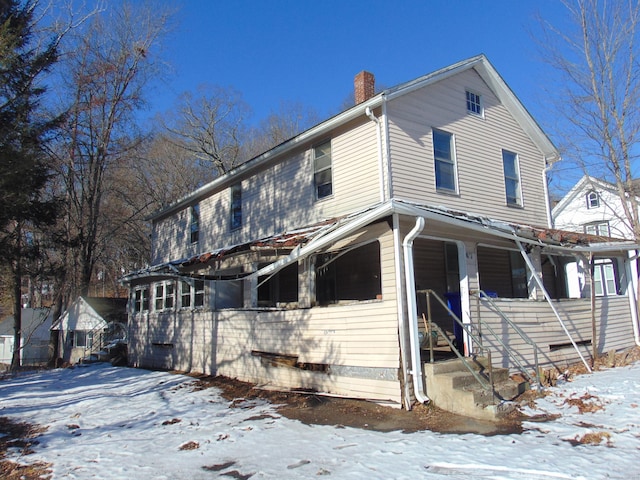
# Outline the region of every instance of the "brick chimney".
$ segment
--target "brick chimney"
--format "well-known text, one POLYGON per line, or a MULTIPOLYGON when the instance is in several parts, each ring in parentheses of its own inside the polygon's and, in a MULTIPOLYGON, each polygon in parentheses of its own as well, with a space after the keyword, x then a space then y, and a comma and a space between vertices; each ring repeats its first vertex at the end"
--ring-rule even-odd
POLYGON ((356 105, 365 101, 374 96, 375 92, 375 78, 373 74, 366 71, 362 71, 356 75, 354 79, 354 91, 355 103, 356 105))

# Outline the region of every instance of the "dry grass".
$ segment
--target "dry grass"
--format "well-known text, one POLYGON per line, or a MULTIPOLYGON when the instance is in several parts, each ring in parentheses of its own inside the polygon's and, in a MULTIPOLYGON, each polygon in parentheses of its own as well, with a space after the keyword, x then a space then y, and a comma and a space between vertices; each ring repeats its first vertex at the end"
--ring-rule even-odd
POLYGON ((51 465, 40 462, 27 465, 5 459, 8 449, 18 449, 21 455, 28 455, 33 452, 31 447, 37 443, 36 438, 47 429, 46 428, 22 422, 16 422, 5 417, 0 417, 0 478, 7 480, 39 480, 51 478, 51 465))

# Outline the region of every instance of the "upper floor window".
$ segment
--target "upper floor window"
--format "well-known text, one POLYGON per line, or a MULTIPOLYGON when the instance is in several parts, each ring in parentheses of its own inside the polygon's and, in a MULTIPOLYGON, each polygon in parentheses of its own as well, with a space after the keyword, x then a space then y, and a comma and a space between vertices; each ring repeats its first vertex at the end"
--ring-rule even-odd
POLYGON ((480 95, 473 92, 466 90, 466 98, 467 112, 475 114, 481 116, 483 115, 483 109, 480 95))
POLYGON ((508 151, 502 150, 505 187, 507 205, 522 206, 521 186, 519 168, 518 155, 508 151))
POLYGON ((241 185, 242 184, 238 183, 231 186, 230 191, 230 197, 231 202, 230 209, 230 227, 232 230, 240 228, 242 225, 242 194, 241 185))
POLYGON ((453 141, 453 135, 447 132, 434 129, 432 133, 433 137, 434 160, 435 166, 436 188, 439 190, 444 190, 453 192, 457 191, 456 167, 455 160, 455 153, 453 141))
POLYGON ((594 208, 598 208, 600 205, 600 198, 598 193, 594 191, 590 191, 587 195, 586 197, 587 207, 589 209, 594 208))
POLYGON ((316 199, 320 199, 332 195, 332 165, 331 142, 328 141, 313 148, 314 166, 314 183, 316 195, 316 199))
POLYGON ((149 310, 149 289, 148 285, 138 288, 136 288, 134 292, 134 312, 137 313, 149 310))
POLYGON ((584 230, 586 234, 589 234, 603 236, 610 236, 609 222, 597 222, 585 225, 584 226, 584 230))
POLYGON ((191 218, 190 221, 190 239, 191 243, 196 243, 199 241, 200 221, 200 208, 199 204, 191 206, 190 211, 191 218))

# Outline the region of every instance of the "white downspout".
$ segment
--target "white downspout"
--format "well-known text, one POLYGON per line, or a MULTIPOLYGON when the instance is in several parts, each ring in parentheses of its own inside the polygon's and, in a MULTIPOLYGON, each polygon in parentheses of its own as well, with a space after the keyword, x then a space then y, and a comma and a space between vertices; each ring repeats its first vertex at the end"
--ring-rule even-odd
POLYGON ((406 295, 408 318, 411 359, 412 367, 411 371, 413 382, 415 396, 418 401, 425 404, 429 399, 424 391, 423 378, 418 331, 416 298, 415 295, 415 281, 413 259, 413 240, 424 230, 425 220, 423 217, 417 217, 415 226, 407 235, 403 242, 403 248, 405 268, 405 273, 406 295))
POLYGON ((584 358, 570 333, 564 323, 559 313, 555 307, 541 279, 536 271, 536 269, 519 239, 515 236, 515 242, 519 248, 522 256, 534 279, 544 296, 547 302, 551 308, 560 324, 575 350, 585 366, 589 374, 593 371, 584 358))
POLYGON ((380 203, 384 202, 385 198, 384 183, 384 167, 382 147, 382 141, 380 129, 381 128, 380 121, 374 114, 368 105, 365 109, 365 113, 371 121, 375 122, 376 128, 377 145, 378 155, 379 173, 379 177, 380 203))
POLYGON ((392 215, 393 223, 394 251, 394 258, 396 274, 396 295, 398 307, 398 329, 400 341, 400 355, 402 367, 401 372, 404 390, 404 406, 407 411, 411 410, 410 391, 407 369, 408 365, 406 345, 407 345, 406 338, 406 325, 402 298, 404 297, 403 286, 403 265, 401 261, 401 244, 399 218, 397 214, 392 215))
POLYGON ((546 211, 548 222, 548 226, 553 229, 555 224, 554 220, 552 216, 552 210, 550 202, 548 186, 547 177, 547 173, 552 169, 553 165, 552 163, 546 165, 542 172, 542 176, 544 192, 546 211))

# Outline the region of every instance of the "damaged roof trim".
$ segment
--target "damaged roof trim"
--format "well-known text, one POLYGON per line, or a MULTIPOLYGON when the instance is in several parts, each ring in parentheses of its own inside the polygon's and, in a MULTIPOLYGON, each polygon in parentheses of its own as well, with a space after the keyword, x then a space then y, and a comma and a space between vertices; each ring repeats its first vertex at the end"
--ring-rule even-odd
POLYGON ((391 200, 345 217, 330 220, 311 226, 294 230, 278 235, 201 254, 189 258, 162 264, 127 275, 121 279, 121 283, 129 283, 138 279, 174 275, 187 277, 177 266, 187 267, 208 262, 226 255, 240 254, 254 249, 292 248, 291 252, 286 256, 260 269, 242 276, 247 279, 273 274, 295 261, 305 258, 330 246, 337 241, 367 226, 393 214, 422 218, 513 241, 541 247, 546 250, 552 250, 565 252, 606 254, 627 252, 640 249, 640 244, 628 241, 600 241, 602 237, 509 223, 474 214, 458 212, 440 207, 434 207, 398 200, 391 200))

